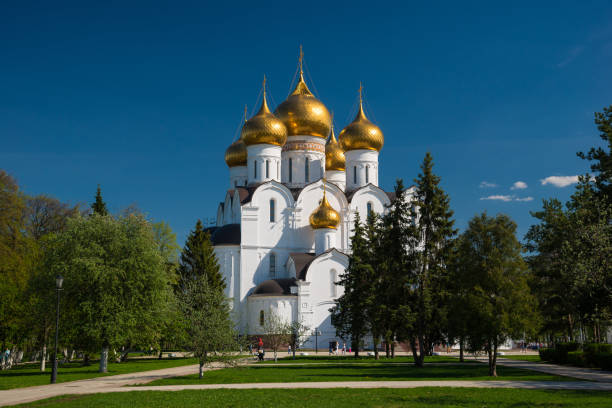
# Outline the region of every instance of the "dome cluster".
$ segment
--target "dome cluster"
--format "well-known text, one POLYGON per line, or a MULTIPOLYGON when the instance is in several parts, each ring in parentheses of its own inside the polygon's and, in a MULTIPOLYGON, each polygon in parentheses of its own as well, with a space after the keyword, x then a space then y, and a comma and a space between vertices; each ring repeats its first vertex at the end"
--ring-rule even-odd
POLYGON ((326 106, 312 94, 305 82, 300 58, 300 71, 298 83, 293 91, 276 109, 273 114, 268 107, 264 79, 262 104, 258 113, 246 121, 243 125, 240 138, 229 146, 224 156, 228 167, 245 166, 247 158, 247 146, 262 144, 284 146, 288 136, 313 136, 328 140, 325 147, 325 170, 345 171, 345 163, 344 152, 352 150, 371 150, 380 151, 384 143, 384 137, 379 127, 369 121, 364 113, 362 95, 360 86, 360 98, 359 109, 355 119, 340 132, 337 141, 332 129, 332 118, 326 106))

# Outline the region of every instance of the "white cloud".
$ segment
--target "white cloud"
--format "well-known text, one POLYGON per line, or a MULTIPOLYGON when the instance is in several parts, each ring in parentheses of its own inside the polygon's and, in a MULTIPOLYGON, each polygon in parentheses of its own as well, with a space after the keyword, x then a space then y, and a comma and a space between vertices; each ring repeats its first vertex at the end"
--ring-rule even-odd
POLYGON ((510 189, 513 190, 525 189, 529 186, 524 182, 522 181, 518 181, 514 183, 510 189))
POLYGON ((495 200, 507 202, 513 200, 513 196, 507 195, 491 195, 487 197, 481 197, 480 200, 495 200))
POLYGON ((499 186, 497 184, 485 181, 482 181, 479 186, 481 188, 494 188, 499 186))
POLYGON ((492 195, 485 197, 481 197, 480 200, 487 200, 498 201, 509 202, 513 201, 520 202, 528 202, 533 200, 533 197, 527 196, 529 197, 517 197, 514 195, 492 195))
POLYGON ((566 187, 570 185, 574 184, 578 182, 578 175, 574 176, 550 176, 545 178, 541 180, 541 185, 545 185, 550 184, 556 187, 566 187))

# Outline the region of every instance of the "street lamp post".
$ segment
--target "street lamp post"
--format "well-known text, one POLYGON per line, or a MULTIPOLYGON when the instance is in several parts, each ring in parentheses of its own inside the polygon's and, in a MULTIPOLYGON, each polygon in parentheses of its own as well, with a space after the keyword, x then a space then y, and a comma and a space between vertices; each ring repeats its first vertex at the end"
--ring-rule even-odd
POLYGON ((55 347, 51 377, 51 384, 55 384, 57 378, 58 360, 57 358, 58 346, 59 317, 60 293, 61 289, 62 291, 63 278, 60 274, 56 278, 57 303, 56 310, 56 320, 55 343, 55 347))

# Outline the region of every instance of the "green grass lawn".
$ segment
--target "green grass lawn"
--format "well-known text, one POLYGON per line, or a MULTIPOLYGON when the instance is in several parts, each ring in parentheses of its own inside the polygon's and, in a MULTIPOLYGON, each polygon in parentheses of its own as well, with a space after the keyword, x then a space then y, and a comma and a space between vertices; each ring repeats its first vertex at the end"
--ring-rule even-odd
POLYGON ((488 376, 488 366, 484 364, 475 364, 426 366, 422 368, 417 368, 412 365, 359 364, 355 366, 344 362, 343 364, 288 366, 250 365, 209 371, 205 373, 203 379, 198 378, 197 374, 157 380, 146 385, 205 384, 280 382, 356 381, 416 380, 489 380, 493 379, 506 380, 525 380, 560 381, 569 380, 569 377, 563 377, 527 370, 498 366, 497 371, 499 377, 493 378, 488 376))
POLYGON ((516 360, 532 362, 541 362, 540 356, 538 355, 504 355, 498 357, 501 358, 516 360))
POLYGON ((112 408, 119 407, 142 408, 181 407, 185 408, 198 407, 279 407, 287 408, 362 407, 471 407, 484 408, 553 407, 558 408, 609 407, 612 396, 611 392, 555 390, 449 388, 425 387, 413 389, 294 389, 280 390, 276 389, 260 390, 190 390, 171 392, 132 392, 86 395, 69 395, 22 405, 27 407, 64 408, 86 407, 93 408, 112 408))
MULTIPOLYGON (((192 364, 196 364, 198 360, 191 358, 165 358, 161 360, 153 359, 135 359, 120 363, 113 363, 109 362, 108 369, 108 373, 102 374, 98 372, 98 361, 93 361, 91 366, 82 366, 80 362, 61 364, 58 369, 58 373, 57 382, 64 382, 92 378, 96 377, 160 369, 192 364)), ((49 384, 50 380, 51 364, 47 364, 46 372, 40 372, 40 366, 37 362, 36 364, 27 364, 16 366, 9 370, 0 371, 0 390, 7 389, 49 384)))
MULTIPOLYGON (((279 364, 322 363, 347 364, 362 363, 382 364, 389 363, 413 363, 414 361, 413 356, 397 356, 394 358, 388 358, 381 356, 379 360, 375 360, 374 357, 365 356, 357 358, 353 356, 332 356, 324 355, 322 356, 297 356, 293 360, 291 356, 287 357, 279 358, 277 362, 279 364)), ((424 358, 426 363, 458 363, 460 359, 450 356, 429 356, 424 358)), ((267 360, 263 362, 257 362, 257 364, 275 364, 274 360, 267 360)), ((273 358, 273 353, 269 352, 266 352, 266 358, 273 358)), ((466 359, 466 362, 474 363, 475 361, 466 359)))

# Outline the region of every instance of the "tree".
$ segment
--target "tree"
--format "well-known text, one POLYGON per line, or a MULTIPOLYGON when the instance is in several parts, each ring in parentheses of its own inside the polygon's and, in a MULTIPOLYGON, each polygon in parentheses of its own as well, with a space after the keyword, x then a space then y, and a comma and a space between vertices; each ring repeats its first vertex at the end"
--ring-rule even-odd
POLYGON ((30 270, 29 260, 32 249, 32 242, 24 235, 25 227, 24 221, 26 212, 25 198, 14 179, 3 170, 0 170, 0 347, 4 350, 8 348, 15 348, 19 342, 23 339, 25 327, 23 318, 27 306, 24 301, 30 270))
POLYGON ((95 212, 88 218, 79 217, 69 220, 67 230, 51 238, 51 245, 56 249, 46 255, 46 266, 53 276, 60 274, 64 275, 63 317, 65 336, 78 348, 88 351, 102 349, 100 361, 100 372, 107 372, 108 351, 111 347, 132 346, 145 347, 158 342, 160 325, 163 320, 171 292, 163 260, 159 253, 150 224, 140 216, 133 216, 115 218, 95 212))
POLYGON ((434 344, 443 342, 446 327, 448 296, 448 281, 447 269, 452 253, 452 245, 456 231, 453 227, 453 212, 450 208, 450 201, 448 195, 440 188, 440 178, 433 173, 433 158, 428 151, 421 166, 422 173, 414 180, 416 184, 411 209, 411 215, 414 222, 411 231, 411 255, 414 260, 414 274, 412 283, 412 291, 414 302, 412 306, 415 320, 413 333, 418 341, 419 355, 414 357, 417 365, 422 366, 424 356, 432 353, 434 344))
POLYGON ((216 288, 225 289, 226 284, 219 267, 210 238, 210 234, 204 230, 201 221, 198 220, 194 230, 190 232, 181 255, 178 273, 178 287, 183 288, 191 281, 200 276, 206 276, 211 286, 216 288))
POLYGON ((296 351, 297 347, 302 343, 310 329, 308 326, 304 325, 302 321, 294 321, 289 324, 289 329, 291 334, 290 337, 290 344, 292 348, 292 358, 295 359, 296 351))
POLYGON ((291 324, 283 319, 283 317, 277 314, 271 309, 264 315, 264 324, 263 328, 269 348, 272 348, 275 363, 277 359, 278 350, 283 346, 291 342, 292 330, 291 324))
POLYGON ((355 218, 353 235, 351 239, 351 252, 347 269, 339 277, 338 285, 343 285, 344 293, 336 301, 335 305, 331 310, 331 321, 335 328, 338 336, 342 338, 351 337, 352 347, 355 351, 355 357, 358 357, 362 339, 368 332, 368 324, 364 318, 365 300, 371 289, 369 278, 372 274, 372 267, 367 260, 368 248, 364 228, 361 224, 359 213, 356 213, 355 218))
POLYGON ((367 217, 365 228, 365 235, 368 245, 368 253, 366 258, 372 267, 369 270, 370 274, 366 279, 370 284, 370 291, 366 293, 363 300, 364 306, 364 317, 367 322, 372 336, 375 356, 376 361, 379 359, 379 347, 381 338, 385 335, 385 329, 388 321, 386 303, 388 296, 387 290, 388 286, 384 280, 384 276, 380 267, 384 260, 383 255, 383 248, 381 242, 381 217, 372 210, 367 217))
POLYGON ((600 132, 600 137, 607 146, 607 150, 602 147, 592 147, 587 153, 579 152, 576 154, 581 158, 587 160, 592 161, 591 169, 595 174, 595 183, 599 195, 606 195, 609 200, 612 195, 612 104, 608 107, 604 107, 602 112, 595 112, 595 123, 600 132))
MULTIPOLYGON (((412 326, 414 320, 410 290, 413 276, 414 264, 409 254, 409 248, 413 245, 411 231, 412 221, 410 217, 410 202, 402 180, 398 178, 394 190, 394 197, 389 206, 387 212, 382 218, 378 241, 380 245, 372 247, 378 251, 378 277, 376 291, 379 295, 374 303, 370 305, 370 310, 378 305, 379 309, 376 316, 374 331, 380 331, 385 340, 387 357, 394 354, 394 342, 396 338, 400 340, 409 339, 413 343, 412 326)), ((413 344, 413 352, 416 350, 413 344)))
POLYGON ((238 349, 237 336, 231 319, 228 300, 224 295, 222 289, 211 285, 205 274, 196 276, 193 280, 186 282, 179 298, 180 306, 184 317, 187 334, 186 348, 192 351, 199 362, 199 378, 203 377, 204 367, 214 362, 223 362, 228 364, 234 361, 230 353, 238 349))
POLYGON ((498 215, 494 218, 484 213, 471 219, 467 229, 462 235, 459 241, 457 278, 461 284, 464 294, 464 307, 469 314, 468 325, 468 342, 471 350, 486 349, 489 359, 489 375, 496 376, 496 361, 498 347, 509 338, 518 338, 535 331, 537 327, 536 302, 529 289, 527 282, 527 266, 521 255, 521 246, 515 236, 516 225, 507 215, 498 215))
POLYGON ((108 215, 108 211, 105 203, 102 198, 100 185, 98 185, 94 203, 91 204, 91 207, 94 214, 98 214, 104 216, 104 215, 108 215))

